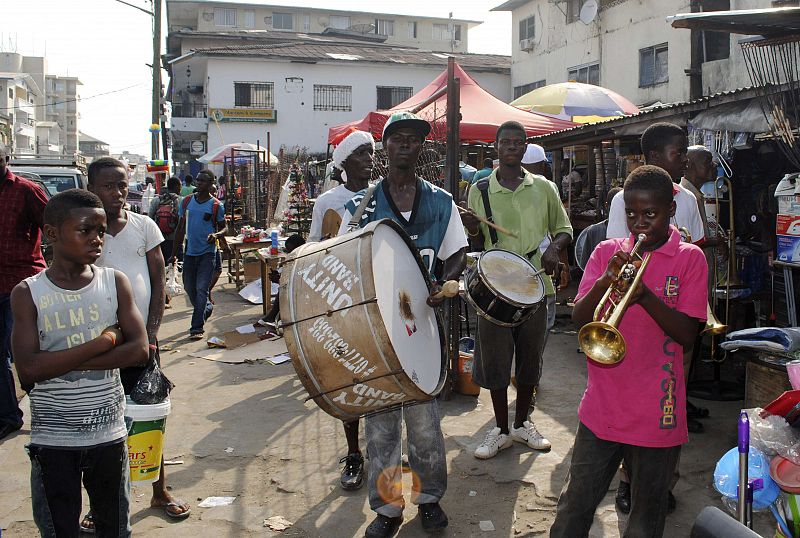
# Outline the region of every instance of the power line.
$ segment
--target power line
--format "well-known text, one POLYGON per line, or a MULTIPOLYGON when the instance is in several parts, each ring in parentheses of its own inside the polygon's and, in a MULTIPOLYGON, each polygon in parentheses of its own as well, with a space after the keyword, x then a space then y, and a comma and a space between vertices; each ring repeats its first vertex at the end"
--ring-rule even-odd
MULTIPOLYGON (((138 83, 133 85, 97 94, 87 97, 81 97, 74 99, 70 99, 62 101, 56 101, 51 103, 37 104, 30 103, 29 105, 34 108, 50 106, 67 103, 83 101, 102 96, 120 92, 144 85, 146 83, 138 83)), ((11 107, 0 107, 0 110, 12 110, 19 107, 13 106, 11 107)))

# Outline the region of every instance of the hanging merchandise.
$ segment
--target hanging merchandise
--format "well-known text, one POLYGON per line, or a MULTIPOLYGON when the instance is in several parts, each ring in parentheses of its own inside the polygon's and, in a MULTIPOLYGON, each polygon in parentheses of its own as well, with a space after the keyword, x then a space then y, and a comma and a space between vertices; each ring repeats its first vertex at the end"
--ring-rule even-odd
POLYGON ((305 179, 299 166, 296 162, 291 168, 288 180, 288 197, 287 208, 284 212, 283 217, 283 233, 287 236, 300 233, 303 237, 307 236, 310 229, 312 210, 312 204, 308 196, 305 179))

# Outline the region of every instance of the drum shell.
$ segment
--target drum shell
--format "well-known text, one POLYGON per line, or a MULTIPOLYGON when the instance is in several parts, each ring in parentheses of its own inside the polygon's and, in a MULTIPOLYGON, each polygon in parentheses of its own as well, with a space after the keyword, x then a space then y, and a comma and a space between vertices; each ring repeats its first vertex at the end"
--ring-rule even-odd
POLYGON ((476 266, 467 276, 465 284, 467 299, 480 316, 497 325, 507 327, 515 327, 523 323, 532 316, 539 304, 528 306, 520 306, 505 299, 498 295, 489 287, 476 266))
MULTIPOLYGON (((284 337, 294 367, 302 383, 313 399, 324 411, 341 420, 348 421, 408 402, 429 400, 441 391, 446 375, 445 354, 442 350, 440 381, 433 394, 424 393, 404 372, 401 363, 393 347, 376 301, 375 270, 373 266, 372 239, 375 228, 388 223, 403 235, 409 244, 409 254, 416 257, 421 270, 422 266, 413 246, 398 225, 390 221, 378 221, 348 235, 302 246, 295 250, 285 262, 280 285, 281 318, 286 326, 284 337), (339 312, 328 312, 346 304, 330 304, 309 285, 302 275, 313 276, 319 268, 331 263, 333 257, 356 276, 348 289, 343 289, 354 305, 339 312)), ((437 317, 441 346, 444 351, 444 333, 437 317)), ((322 282, 312 281, 318 286, 322 282)))

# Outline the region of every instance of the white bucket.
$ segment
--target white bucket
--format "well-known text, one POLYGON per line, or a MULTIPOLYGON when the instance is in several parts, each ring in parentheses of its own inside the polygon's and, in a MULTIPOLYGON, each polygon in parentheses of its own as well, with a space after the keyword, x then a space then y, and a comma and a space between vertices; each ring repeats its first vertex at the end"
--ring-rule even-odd
POLYGON ((159 478, 163 449, 163 441, 166 419, 172 409, 169 398, 162 403, 150 405, 140 405, 133 402, 130 398, 126 397, 125 416, 132 421, 128 434, 128 442, 130 477, 132 483, 153 483, 159 478))

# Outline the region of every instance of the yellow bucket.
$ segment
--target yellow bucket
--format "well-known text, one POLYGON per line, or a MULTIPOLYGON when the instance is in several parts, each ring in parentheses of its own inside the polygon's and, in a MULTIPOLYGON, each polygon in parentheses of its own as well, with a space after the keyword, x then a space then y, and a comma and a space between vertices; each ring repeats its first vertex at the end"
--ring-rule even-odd
POLYGON ((128 431, 128 441, 130 479, 132 483, 153 483, 159 478, 163 449, 163 441, 166 419, 170 412, 171 408, 169 399, 159 404, 147 405, 140 405, 133 402, 130 398, 126 398, 126 405, 125 416, 132 422, 128 431))

